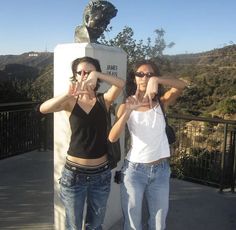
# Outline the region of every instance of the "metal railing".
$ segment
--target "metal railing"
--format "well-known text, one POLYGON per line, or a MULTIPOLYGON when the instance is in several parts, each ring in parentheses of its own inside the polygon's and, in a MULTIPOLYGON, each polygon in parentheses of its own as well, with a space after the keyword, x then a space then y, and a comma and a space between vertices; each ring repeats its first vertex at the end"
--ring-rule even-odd
POLYGON ((37 149, 45 149, 52 148, 52 136, 53 132, 52 127, 52 120, 50 116, 44 116, 38 112, 38 107, 39 103, 26 102, 22 103, 8 103, 0 104, 0 159, 8 157, 26 152, 37 149), (52 131, 48 132, 50 128, 52 131))
POLYGON ((235 188, 235 177, 236 165, 235 161, 236 155, 236 121, 228 120, 197 117, 178 115, 168 115, 169 120, 173 125, 177 134, 177 141, 172 147, 172 155, 171 159, 172 171, 172 175, 181 178, 214 186, 219 187, 221 191, 226 188, 230 188, 233 192, 235 188))
MULTIPOLYGON (((172 115, 168 114, 169 123, 173 126, 176 131, 177 141, 171 146, 172 154, 171 160, 172 170, 172 176, 219 187, 221 191, 226 188, 230 188, 233 192, 235 188, 236 168, 236 121, 187 116, 177 115, 172 115)), ((37 149, 53 149, 53 114, 43 115, 38 111, 39 103, 22 103, 0 104, 0 159, 37 149)))

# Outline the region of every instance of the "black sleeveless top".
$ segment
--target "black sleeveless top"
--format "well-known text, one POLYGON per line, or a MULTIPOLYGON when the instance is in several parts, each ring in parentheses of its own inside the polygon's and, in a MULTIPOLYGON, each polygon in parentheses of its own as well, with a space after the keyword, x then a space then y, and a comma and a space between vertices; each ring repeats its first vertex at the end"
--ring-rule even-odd
POLYGON ((74 107, 69 118, 70 125, 72 133, 71 136, 70 143, 68 151, 68 155, 86 159, 95 159, 103 156, 107 151, 107 131, 106 112, 97 99, 95 104, 91 110, 88 114, 81 108, 77 102, 74 107))

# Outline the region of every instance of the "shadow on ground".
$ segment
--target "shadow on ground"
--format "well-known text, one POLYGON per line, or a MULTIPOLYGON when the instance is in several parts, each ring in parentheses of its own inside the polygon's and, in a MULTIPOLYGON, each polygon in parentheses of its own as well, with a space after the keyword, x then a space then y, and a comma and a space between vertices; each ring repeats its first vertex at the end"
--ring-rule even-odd
MULTIPOLYGON (((53 230, 53 152, 40 152, 34 151, 5 159, 0 161, 0 230, 53 230)), ((236 194, 226 191, 220 194, 218 189, 185 181, 175 179, 171 179, 170 188, 170 207, 167 222, 167 226, 166 230, 236 230, 236 194)), ((122 230, 122 220, 121 220, 109 230, 122 230)))

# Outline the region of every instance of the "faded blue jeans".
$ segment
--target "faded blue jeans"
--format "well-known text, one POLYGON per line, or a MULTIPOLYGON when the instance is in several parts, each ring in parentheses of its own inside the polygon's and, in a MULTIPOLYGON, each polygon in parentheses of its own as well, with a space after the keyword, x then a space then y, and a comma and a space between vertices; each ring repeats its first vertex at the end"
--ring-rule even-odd
POLYGON ((60 196, 63 203, 65 207, 66 215, 66 230, 82 230, 84 204, 87 198, 87 209, 85 222, 86 230, 102 230, 102 225, 104 220, 106 208, 107 201, 110 191, 111 175, 111 171, 109 168, 105 171, 100 173, 94 174, 83 174, 76 172, 71 171, 66 168, 63 168, 62 175, 60 182, 60 196))
POLYGON ((123 179, 123 183, 121 185, 121 197, 122 209, 124 217, 124 230, 142 230, 142 205, 144 196, 145 196, 147 203, 149 213, 148 226, 148 230, 161 230, 165 229, 165 221, 167 216, 169 204, 169 190, 170 170, 169 161, 166 159, 161 162, 154 165, 138 163, 133 163, 125 160, 124 164, 122 168, 123 179))

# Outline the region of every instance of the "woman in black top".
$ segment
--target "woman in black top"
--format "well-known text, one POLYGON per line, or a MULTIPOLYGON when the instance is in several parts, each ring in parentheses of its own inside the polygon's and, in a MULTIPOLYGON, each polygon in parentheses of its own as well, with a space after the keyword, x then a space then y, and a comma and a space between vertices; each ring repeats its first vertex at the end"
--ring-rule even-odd
POLYGON ((111 172, 108 161, 107 154, 107 144, 106 115, 104 109, 97 99, 96 92, 99 86, 99 81, 104 81, 112 86, 103 94, 107 110, 112 103, 120 94, 124 85, 124 81, 120 78, 101 73, 99 61, 90 57, 84 57, 73 60, 72 69, 73 75, 71 84, 69 86, 68 91, 61 95, 50 99, 43 103, 40 107, 41 113, 50 113, 64 110, 68 114, 71 131, 71 138, 65 166, 62 172, 62 176, 60 182, 60 195, 65 207, 66 215, 66 229, 82 229, 84 202, 87 200, 86 220, 85 221, 86 229, 100 229, 104 219, 107 200, 110 190, 111 172))

